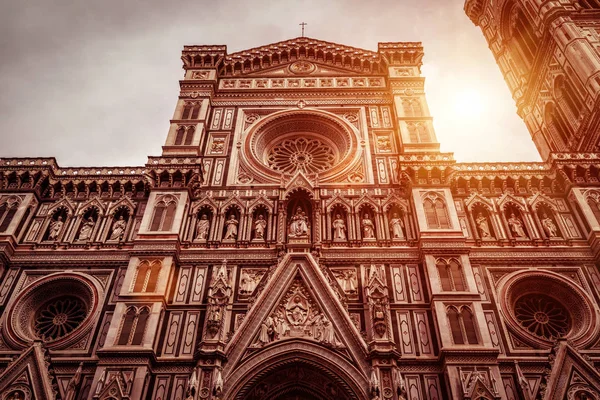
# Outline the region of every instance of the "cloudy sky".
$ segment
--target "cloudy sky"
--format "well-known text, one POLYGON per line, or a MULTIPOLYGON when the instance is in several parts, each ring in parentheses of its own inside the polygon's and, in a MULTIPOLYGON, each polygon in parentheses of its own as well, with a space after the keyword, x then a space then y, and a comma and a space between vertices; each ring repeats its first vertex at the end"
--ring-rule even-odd
POLYGON ((300 36, 299 22, 307 21, 306 36, 376 51, 378 41, 422 41, 425 48, 423 73, 426 77, 427 97, 442 150, 453 152, 458 161, 538 161, 539 157, 523 123, 516 114, 514 103, 482 35, 463 13, 463 0, 351 0, 259 1, 201 0, 182 2, 143 0, 52 0, 29 0, 25 1, 3 1, 0 7, 0 156, 55 156, 61 166, 143 165, 149 155, 160 155, 178 93, 178 81, 182 76, 180 53, 184 44, 224 44, 233 52, 300 36))

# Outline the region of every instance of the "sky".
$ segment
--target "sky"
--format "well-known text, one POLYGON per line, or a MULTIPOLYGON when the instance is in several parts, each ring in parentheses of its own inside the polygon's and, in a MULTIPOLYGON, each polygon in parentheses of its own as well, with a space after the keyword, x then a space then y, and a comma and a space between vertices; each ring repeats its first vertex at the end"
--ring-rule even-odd
POLYGON ((425 53, 422 72, 426 79, 426 94, 441 150, 454 153, 457 161, 540 161, 539 156, 524 124, 517 114, 511 95, 479 29, 472 24, 463 11, 463 0, 303 0, 256 0, 252 1, 204 0, 181 2, 146 0, 38 0, 16 1, 3 0, 0 4, 0 157, 56 157, 60 166, 133 166, 145 164, 149 155, 160 155, 179 92, 178 80, 182 78, 181 51, 184 45, 225 44, 229 53, 301 36, 299 22, 306 22, 306 36, 375 51, 378 42, 423 41, 425 53))

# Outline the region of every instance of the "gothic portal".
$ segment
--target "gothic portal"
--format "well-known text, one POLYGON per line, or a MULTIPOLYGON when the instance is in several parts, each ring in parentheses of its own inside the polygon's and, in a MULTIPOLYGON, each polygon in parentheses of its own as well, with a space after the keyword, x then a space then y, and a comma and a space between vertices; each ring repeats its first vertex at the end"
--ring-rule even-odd
MULTIPOLYGON (((578 123, 581 141, 568 146, 555 140, 553 124, 532 136, 548 160, 542 163, 456 163, 451 153, 441 153, 425 98, 420 70, 423 51, 420 43, 379 43, 377 52, 301 37, 231 54, 222 46, 185 46, 182 55, 185 76, 161 156, 151 156, 146 165, 137 167, 61 168, 53 158, 2 158, 0 164, 0 400, 274 399, 283 400, 600 399, 600 271, 600 156, 581 144, 595 135, 596 102, 582 110, 551 99, 549 91, 538 85, 539 93, 571 129, 578 123)), ((496 10, 504 1, 467 1, 467 13, 483 27, 515 13, 496 10)), ((559 18, 590 22, 597 12, 564 6, 559 18)), ((561 75, 564 100, 575 77, 552 63, 545 71, 561 75)), ((528 97, 535 89, 528 87, 523 110, 536 117, 541 102, 528 97)), ((579 40, 593 46, 596 33, 579 40)), ((523 86, 542 76, 533 73, 523 86)), ((525 8, 524 16, 542 12, 525 8)), ((593 86, 587 86, 587 98, 592 99, 593 86)))

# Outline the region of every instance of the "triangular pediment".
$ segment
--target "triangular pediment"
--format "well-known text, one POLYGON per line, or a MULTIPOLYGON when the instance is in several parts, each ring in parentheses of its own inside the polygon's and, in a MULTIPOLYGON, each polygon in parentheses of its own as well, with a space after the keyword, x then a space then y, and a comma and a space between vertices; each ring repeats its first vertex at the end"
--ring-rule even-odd
POLYGON ((285 295, 264 321, 262 321, 260 330, 253 341, 251 347, 255 349, 259 349, 281 340, 300 338, 315 341, 335 349, 341 349, 346 348, 339 339, 339 334, 338 330, 325 315, 312 295, 300 273, 298 273, 292 282, 285 295))
POLYGON ((268 77, 273 78, 282 77, 280 78, 289 77, 307 78, 316 77, 338 76, 353 75, 364 75, 359 71, 354 70, 347 68, 342 68, 333 66, 307 59, 300 59, 281 64, 275 67, 261 69, 244 74, 242 75, 249 77, 268 77))
POLYGON ((37 400, 51 400, 55 399, 55 394, 52 387, 53 383, 51 380, 41 343, 35 342, 30 348, 25 351, 3 371, 0 377, 0 393, 12 393, 14 390, 22 396, 19 398, 33 398, 37 400))
POLYGON ((279 264, 275 270, 225 349, 225 354, 228 361, 223 373, 226 378, 244 368, 247 359, 259 357, 263 352, 268 353, 288 343, 293 348, 318 348, 323 357, 336 357, 355 367, 366 380, 370 366, 366 363, 367 345, 325 276, 312 256, 306 253, 300 254, 287 254, 279 264))
POLYGON ((223 57, 219 72, 219 76, 287 76, 292 75, 305 76, 311 74, 320 75, 359 74, 366 75, 379 74, 385 71, 386 60, 380 53, 368 50, 306 37, 295 38, 233 53, 223 57))
POLYGON ((560 400, 566 398, 575 398, 575 392, 580 391, 587 391, 597 396, 600 394, 597 388, 600 388, 600 373, 596 370, 591 362, 586 360, 580 353, 565 340, 561 340, 555 348, 555 359, 550 373, 546 377, 546 390, 542 398, 544 400, 560 400), (564 377, 568 377, 567 385, 564 384, 564 377))

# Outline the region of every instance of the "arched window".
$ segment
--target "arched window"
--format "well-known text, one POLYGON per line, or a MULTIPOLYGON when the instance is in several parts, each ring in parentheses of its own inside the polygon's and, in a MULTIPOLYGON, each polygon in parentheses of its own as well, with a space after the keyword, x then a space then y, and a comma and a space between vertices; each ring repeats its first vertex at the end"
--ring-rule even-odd
POLYGON ((438 259, 436 264, 440 278, 441 285, 443 291, 467 291, 462 267, 458 261, 454 259, 447 261, 443 259, 438 259))
POLYGON ((473 314, 471 312, 467 307, 463 307, 461 311, 461 316, 467 340, 469 344, 478 344, 478 338, 473 314))
POLYGON ((433 229, 446 229, 450 228, 450 224, 448 215, 446 207, 444 202, 439 198, 431 199, 433 198, 427 198, 424 202, 424 207, 428 228, 433 229))
POLYGON ((19 205, 16 201, 11 204, 7 203, 3 203, 0 207, 0 233, 7 230, 15 215, 19 205))
POLYGON ((133 306, 130 306, 124 316, 120 334, 117 343, 119 345, 138 345, 142 344, 143 339, 148 319, 151 311, 146 306, 139 309, 133 306))
POLYGON ((565 119, 561 111, 552 103, 548 103, 545 108, 544 115, 544 119, 548 128, 553 135, 554 136, 554 140, 558 139, 563 145, 562 149, 556 149, 559 150, 565 150, 569 142, 570 128, 567 124, 565 119))
POLYGON ((470 307, 464 306, 460 307, 460 311, 456 306, 451 306, 447 308, 447 314, 454 345, 455 344, 461 345, 464 344, 479 344, 478 336, 473 314, 469 308, 470 307))
POLYGON ((197 119, 199 114, 200 108, 200 103, 196 102, 186 102, 183 109, 181 119, 197 119))
POLYGON ((138 266, 136 278, 134 285, 133 292, 145 292, 144 288, 146 285, 146 281, 148 277, 150 270, 150 266, 145 261, 138 266))
POLYGON ((195 131, 195 127, 191 126, 189 128, 188 126, 187 132, 185 138, 184 145, 191 145, 193 141, 195 131))
POLYGON ((190 102, 186 102, 183 109, 181 119, 190 119, 192 110, 194 105, 194 104, 190 102))
POLYGON ((142 344, 143 338, 146 328, 147 323, 149 316, 149 311, 147 307, 143 307, 138 314, 135 328, 131 342, 132 345, 138 345, 142 344))
POLYGON ((161 199, 156 205, 154 209, 154 214, 151 223, 150 227, 150 231, 170 231, 172 227, 175 213, 177 205, 174 200, 162 201, 161 199))
POLYGON ((134 285, 133 292, 139 292, 137 293, 148 292, 154 292, 156 288, 157 283, 161 268, 161 262, 156 261, 150 265, 147 261, 143 261, 138 267, 134 285))
POLYGON ((558 102, 566 104, 567 107, 571 114, 575 118, 579 118, 584 108, 582 102, 579 97, 574 91, 572 86, 565 77, 561 75, 556 78, 554 86, 555 97, 558 102))
POLYGON ((137 312, 135 307, 129 307, 124 317, 118 341, 118 345, 126 345, 130 343, 129 339, 134 325, 136 321, 137 317, 137 312))
POLYGON ((174 144, 176 145, 180 145, 183 143, 186 131, 185 127, 181 126, 177 129, 177 130, 175 142, 174 144))
POLYGON ((514 44, 521 55, 527 67, 531 67, 533 63, 537 50, 538 45, 537 40, 538 40, 533 30, 533 28, 526 16, 520 8, 515 6, 511 11, 510 22, 510 31, 512 38, 514 44))
POLYGON ((587 202, 591 209, 598 223, 600 223, 600 202, 591 197, 588 197, 587 202))
POLYGON ((450 327, 454 344, 464 344, 464 340, 460 323, 460 319, 458 310, 453 307, 449 307, 447 311, 450 327))

